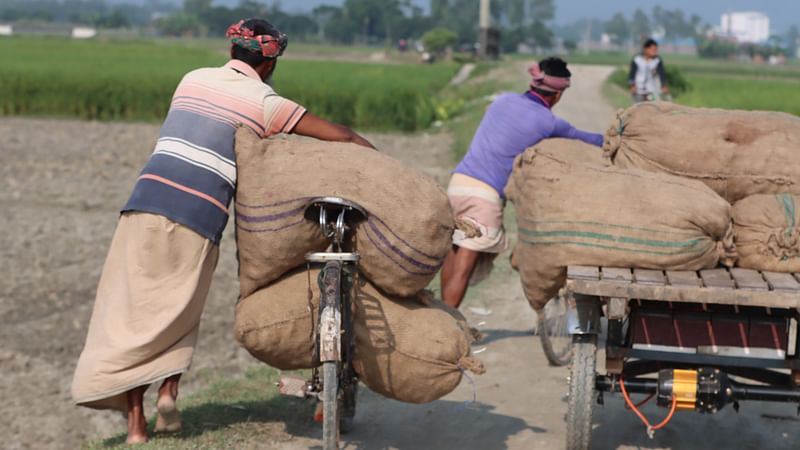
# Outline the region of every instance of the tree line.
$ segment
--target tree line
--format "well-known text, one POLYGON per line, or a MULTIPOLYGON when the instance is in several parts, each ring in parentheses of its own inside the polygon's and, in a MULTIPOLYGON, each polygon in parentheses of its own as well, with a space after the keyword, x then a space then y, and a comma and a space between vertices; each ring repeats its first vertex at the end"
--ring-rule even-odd
POLYGON ((649 15, 641 9, 636 8, 629 18, 620 11, 604 24, 604 30, 608 35, 612 43, 618 46, 634 46, 655 35, 661 36, 666 43, 673 44, 689 41, 695 45, 699 56, 710 58, 731 58, 739 55, 768 57, 777 55, 796 56, 800 35, 797 25, 792 26, 785 35, 773 35, 767 42, 760 44, 737 43, 727 38, 715 35, 712 26, 706 23, 696 14, 687 16, 680 8, 671 10, 656 6, 649 15))
MULTIPOLYGON (((441 38, 448 31, 446 42, 473 47, 477 39, 479 18, 478 0, 430 0, 428 12, 408 0, 345 0, 341 6, 323 5, 303 13, 288 13, 278 0, 242 0, 234 7, 214 5, 212 0, 184 0, 180 6, 168 0, 149 0, 139 3, 117 3, 110 5, 104 0, 4 0, 0 5, 0 21, 18 21, 22 20, 68 22, 106 28, 146 28, 159 34, 171 36, 221 36, 230 23, 245 17, 265 17, 287 33, 293 41, 302 41, 373 45, 391 45, 402 39, 418 39, 431 30, 441 38)), ((768 45, 744 47, 712 36, 712 27, 695 14, 690 15, 679 9, 666 9, 656 5, 649 13, 637 7, 629 16, 619 12, 605 22, 594 20, 559 27, 554 26, 555 9, 554 0, 492 0, 491 11, 493 24, 501 30, 501 44, 504 52, 515 52, 523 45, 535 49, 550 49, 557 43, 556 34, 561 36, 565 48, 573 50, 582 39, 583 23, 593 30, 592 38, 602 29, 616 46, 635 46, 648 37, 658 34, 664 42, 673 44, 689 41, 695 43, 701 56, 728 57, 742 52, 783 53, 795 55, 800 37, 797 26, 792 27, 786 35, 774 37, 768 45)))

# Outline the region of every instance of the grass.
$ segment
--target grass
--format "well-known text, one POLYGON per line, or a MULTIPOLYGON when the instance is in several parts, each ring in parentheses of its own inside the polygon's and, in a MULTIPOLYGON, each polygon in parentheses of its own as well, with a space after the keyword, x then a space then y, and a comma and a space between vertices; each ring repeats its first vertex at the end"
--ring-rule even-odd
POLYGON ((506 67, 503 63, 479 63, 467 81, 457 86, 449 86, 439 95, 443 102, 456 103, 455 111, 457 111, 445 125, 446 129, 453 135, 452 151, 454 156, 454 160, 459 161, 465 154, 489 104, 495 94, 505 91, 521 90, 516 77, 508 79, 504 75, 506 67))
MULTIPOLYGON (((227 54, 206 41, 183 45, 170 41, 125 41, 105 40, 79 41, 50 38, 33 38, 13 37, 0 40, 0 115, 68 117, 94 120, 159 121, 166 115, 174 88, 185 73, 196 68, 222 65, 227 59, 227 54)), ((437 118, 437 94, 458 70, 457 64, 418 65, 351 63, 345 62, 281 60, 274 80, 276 89, 280 94, 299 102, 318 115, 343 124, 364 129, 412 131, 425 128, 437 118)))
MULTIPOLYGON (((278 379, 278 370, 265 366, 248 369, 242 376, 231 378, 216 377, 202 390, 181 400, 179 404, 182 411, 183 430, 177 434, 159 436, 144 445, 136 446, 136 450, 250 448, 270 448, 270 442, 280 438, 281 434, 301 435, 310 433, 315 426, 311 421, 314 403, 302 399, 279 396, 274 384, 278 379)), ((107 439, 88 442, 82 448, 89 450, 128 448, 125 444, 126 435, 122 433, 107 439)), ((155 420, 151 418, 148 428, 151 435, 155 420)))
MULTIPOLYGON (((797 65, 777 66, 778 67, 705 60, 695 57, 675 55, 666 57, 680 70, 690 87, 688 91, 676 96, 675 102, 691 106, 731 109, 780 111, 800 115, 800 69, 797 65)), ((619 65, 617 71, 612 74, 604 87, 604 95, 614 107, 623 107, 630 105, 631 101, 627 93, 627 67, 619 65)))
POLYGON ((713 107, 732 109, 782 111, 800 116, 800 82, 787 80, 740 79, 722 78, 716 76, 700 75, 689 75, 689 79, 694 89, 678 99, 680 103, 692 106, 713 107))
MULTIPOLYGON (((800 77, 795 79, 781 78, 766 78, 757 75, 750 77, 740 75, 732 76, 726 66, 709 67, 700 73, 685 70, 685 77, 689 83, 691 89, 674 99, 677 103, 699 107, 731 109, 779 111, 800 115, 800 77)), ((604 89, 605 97, 616 107, 624 107, 630 105, 631 101, 626 92, 627 78, 625 69, 620 68, 609 78, 604 89)))

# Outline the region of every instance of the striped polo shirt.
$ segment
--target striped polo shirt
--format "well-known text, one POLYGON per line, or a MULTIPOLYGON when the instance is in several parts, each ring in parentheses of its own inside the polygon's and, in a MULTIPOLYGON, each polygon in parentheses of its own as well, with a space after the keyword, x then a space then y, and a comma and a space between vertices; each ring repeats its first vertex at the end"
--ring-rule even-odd
POLYGON ((197 69, 185 75, 177 87, 153 153, 139 176, 130 198, 122 211, 139 211, 158 214, 191 228, 211 241, 218 243, 228 220, 228 209, 236 187, 237 173, 234 149, 234 136, 236 128, 241 125, 247 126, 263 137, 291 131, 303 116, 305 109, 294 102, 278 96, 273 89, 262 81, 254 69, 242 61, 232 60, 222 67, 197 69))

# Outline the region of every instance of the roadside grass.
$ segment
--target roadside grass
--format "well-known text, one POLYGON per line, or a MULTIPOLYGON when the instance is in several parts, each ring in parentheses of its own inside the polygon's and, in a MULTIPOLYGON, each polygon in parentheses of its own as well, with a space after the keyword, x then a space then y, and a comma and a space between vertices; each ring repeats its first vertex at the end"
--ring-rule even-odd
POLYGON ((506 91, 522 90, 516 76, 509 77, 507 63, 501 62, 494 63, 480 62, 467 81, 457 86, 449 86, 439 95, 444 99, 449 99, 460 103, 457 113, 449 121, 445 122, 445 127, 453 136, 452 150, 454 161, 459 161, 467 151, 473 137, 488 106, 496 94, 506 91))
POLYGON ((775 79, 768 80, 758 79, 734 79, 703 75, 694 75, 688 77, 693 89, 679 98, 679 103, 692 106, 713 107, 731 109, 782 111, 800 116, 800 81, 781 80, 775 79))
POLYGON ((607 101, 616 109, 629 107, 632 103, 632 98, 628 91, 621 87, 613 81, 613 77, 607 78, 602 87, 602 92, 607 101))
MULTIPOLYGON (((183 431, 172 435, 160 435, 153 438, 146 444, 133 447, 125 445, 126 434, 122 433, 107 439, 88 442, 82 447, 86 450, 133 448, 144 450, 156 450, 269 448, 296 435, 306 435, 314 432, 316 425, 311 421, 314 403, 303 399, 280 396, 275 385, 280 372, 265 365, 248 369, 242 375, 230 378, 212 377, 205 388, 179 400, 183 422, 183 431)), ((156 417, 152 417, 147 424, 151 437, 156 417)))

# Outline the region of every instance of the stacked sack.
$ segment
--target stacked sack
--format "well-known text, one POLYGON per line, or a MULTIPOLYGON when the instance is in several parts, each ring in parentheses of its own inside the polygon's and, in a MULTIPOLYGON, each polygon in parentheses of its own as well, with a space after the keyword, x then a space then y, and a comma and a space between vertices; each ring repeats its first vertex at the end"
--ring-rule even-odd
POLYGON ((758 270, 786 272, 800 272, 800 240, 797 227, 796 195, 800 194, 800 117, 785 113, 694 108, 664 103, 642 103, 620 112, 606 134, 604 153, 616 167, 633 168, 670 174, 702 181, 733 205, 732 215, 735 239, 739 255, 738 266, 758 270))
POLYGON ((647 102, 635 105, 618 113, 616 119, 605 134, 604 155, 620 168, 634 168, 671 174, 704 182, 732 204, 748 196, 758 194, 773 194, 787 192, 800 193, 800 118, 786 113, 695 108, 668 103, 647 102))
POLYGON ((312 368, 313 328, 319 303, 319 290, 315 274, 305 272, 305 253, 324 250, 330 242, 320 232, 319 225, 303 219, 304 206, 315 197, 334 196, 353 201, 367 210, 369 218, 354 229, 354 245, 360 256, 359 269, 362 275, 354 300, 355 368, 362 381, 374 391, 399 400, 417 403, 431 401, 452 391, 460 382, 464 368, 482 373, 481 362, 469 356, 471 335, 461 314, 439 303, 422 306, 426 286, 437 273, 451 245, 454 223, 446 194, 432 179, 385 155, 351 144, 328 143, 309 139, 262 139, 244 126, 236 132, 236 155, 237 159, 236 228, 241 296, 236 312, 235 336, 254 357, 280 369, 312 368))
POLYGON ((519 241, 514 251, 513 263, 519 270, 525 294, 534 309, 539 310, 556 294, 566 280, 566 267, 570 265, 598 265, 670 270, 697 270, 714 267, 721 261, 729 264, 734 257, 729 204, 702 183, 670 175, 605 166, 598 161, 599 149, 581 144, 570 152, 560 152, 548 140, 528 150, 517 158, 506 192, 516 209, 519 241))

